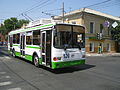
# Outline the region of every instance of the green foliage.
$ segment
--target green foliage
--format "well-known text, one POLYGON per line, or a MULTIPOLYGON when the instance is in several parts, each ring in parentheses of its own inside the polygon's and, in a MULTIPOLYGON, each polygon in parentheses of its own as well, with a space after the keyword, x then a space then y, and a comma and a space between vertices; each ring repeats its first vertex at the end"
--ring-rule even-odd
POLYGON ((24 23, 25 25, 29 23, 29 20, 27 20, 21 19, 21 21, 20 19, 18 23, 19 27, 22 27, 24 23))
POLYGON ((120 22, 116 22, 118 23, 118 26, 114 28, 111 29, 112 38, 116 41, 120 41, 120 22))
POLYGON ((6 19, 4 22, 4 24, 0 26, 0 32, 5 35, 6 34, 12 30, 18 29, 22 27, 23 25, 24 24, 30 23, 29 22, 29 20, 23 20, 25 19, 18 20, 17 18, 11 17, 13 18, 6 19))
POLYGON ((18 22, 17 18, 11 18, 4 21, 5 28, 9 31, 19 28, 18 26, 18 22))
POLYGON ((7 31, 4 25, 2 24, 1 23, 0 30, 0 34, 1 32, 4 36, 7 32, 7 31))

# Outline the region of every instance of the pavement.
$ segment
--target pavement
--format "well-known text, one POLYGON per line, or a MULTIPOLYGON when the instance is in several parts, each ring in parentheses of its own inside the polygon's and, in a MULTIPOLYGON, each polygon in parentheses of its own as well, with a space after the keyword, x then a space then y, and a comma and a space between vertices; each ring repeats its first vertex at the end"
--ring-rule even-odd
POLYGON ((19 58, 14 58, 8 55, 7 52, 7 48, 0 47, 0 90, 120 90, 120 57, 108 56, 104 57, 94 56, 86 57, 86 64, 72 67, 65 68, 54 70, 44 67, 41 66, 40 68, 35 67, 33 64, 23 59, 19 58))
POLYGON ((100 53, 102 54, 94 53, 86 53, 86 56, 120 56, 120 53, 100 53))

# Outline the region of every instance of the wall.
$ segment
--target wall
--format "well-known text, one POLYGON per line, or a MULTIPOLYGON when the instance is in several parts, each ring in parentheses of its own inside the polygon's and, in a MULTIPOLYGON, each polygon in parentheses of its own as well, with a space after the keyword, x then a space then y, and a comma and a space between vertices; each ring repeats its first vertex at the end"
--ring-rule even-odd
POLYGON ((111 29, 107 27, 104 27, 103 30, 103 35, 102 33, 103 38, 102 40, 98 40, 96 36, 98 32, 99 34, 100 32, 100 24, 102 24, 106 21, 109 21, 111 25, 114 21, 113 20, 100 16, 92 14, 86 13, 77 13, 73 15, 66 16, 64 20, 65 20, 65 23, 69 23, 76 22, 76 24, 80 24, 85 26, 86 30, 85 33, 86 31, 86 44, 85 42, 86 52, 89 53, 98 53, 98 47, 100 43, 102 43, 103 49, 102 53, 103 51, 103 53, 110 52, 115 52, 115 43, 112 39, 111 41, 111 34, 109 34, 107 33, 111 31, 108 31, 111 29), (90 22, 94 22, 95 23, 94 32, 92 35, 90 32, 90 22), (91 42, 94 43, 94 52, 90 52, 90 44, 91 42), (107 51, 107 46, 108 42, 110 45, 110 51, 107 51), (89 39, 92 38, 94 39, 89 39))

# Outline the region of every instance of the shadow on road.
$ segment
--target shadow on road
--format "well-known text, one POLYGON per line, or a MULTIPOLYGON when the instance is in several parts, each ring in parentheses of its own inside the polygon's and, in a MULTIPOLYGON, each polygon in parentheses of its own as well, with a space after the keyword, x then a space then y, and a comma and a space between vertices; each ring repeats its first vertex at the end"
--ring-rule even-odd
MULTIPOLYGON (((85 64, 83 65, 76 66, 68 67, 64 68, 54 69, 49 68, 42 65, 39 66, 39 68, 46 70, 55 74, 59 74, 68 73, 72 73, 73 72, 86 70, 97 66, 95 65, 85 64)), ((32 63, 32 62, 19 57, 16 57, 19 59, 26 62, 27 63, 35 65, 32 63)))
MULTIPOLYGON (((40 68, 46 70, 55 74, 61 74, 66 73, 70 73, 78 71, 81 71, 95 67, 95 65, 94 65, 84 64, 86 65, 82 65, 69 67, 57 69, 51 69, 47 67, 40 65, 40 68)), ((0 47, 0 57, 9 56, 8 53, 2 52, 2 50, 7 52, 7 48, 4 48, 0 47)), ((17 58, 29 63, 33 64, 33 63, 29 61, 19 57, 17 57, 17 58)))
POLYGON ((89 69, 95 67, 95 65, 94 65, 84 64, 86 65, 82 65, 70 67, 56 69, 52 69, 42 66, 39 67, 41 68, 51 72, 55 74, 61 74, 68 73, 72 73, 77 71, 81 71, 89 69))

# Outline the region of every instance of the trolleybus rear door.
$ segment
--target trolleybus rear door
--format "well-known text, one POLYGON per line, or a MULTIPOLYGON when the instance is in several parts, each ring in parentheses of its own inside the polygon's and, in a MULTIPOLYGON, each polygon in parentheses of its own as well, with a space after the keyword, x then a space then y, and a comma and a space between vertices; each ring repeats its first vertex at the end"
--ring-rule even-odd
POLYGON ((10 48, 11 53, 12 52, 13 42, 13 35, 10 35, 9 38, 10 48))
POLYGON ((20 42, 20 49, 21 57, 24 57, 25 55, 25 33, 22 33, 20 37, 21 37, 20 42))

